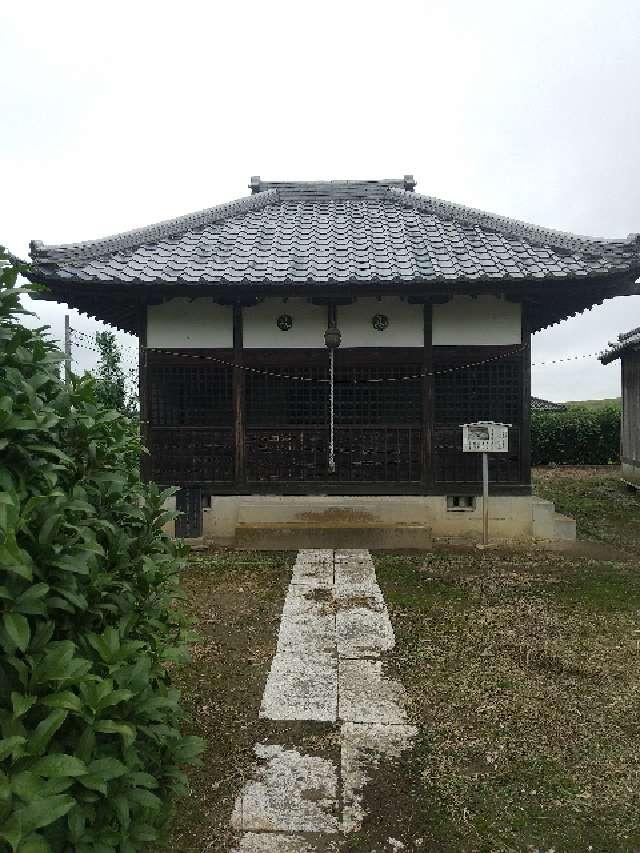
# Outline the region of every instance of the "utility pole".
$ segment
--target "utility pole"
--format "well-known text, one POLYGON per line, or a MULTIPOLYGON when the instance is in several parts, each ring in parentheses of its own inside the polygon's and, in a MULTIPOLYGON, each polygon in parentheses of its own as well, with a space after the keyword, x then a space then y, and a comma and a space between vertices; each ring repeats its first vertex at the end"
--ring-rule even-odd
POLYGON ((71 365, 72 361, 71 348, 71 332, 69 315, 65 313, 64 334, 64 351, 65 355, 64 378, 67 385, 71 384, 71 365))

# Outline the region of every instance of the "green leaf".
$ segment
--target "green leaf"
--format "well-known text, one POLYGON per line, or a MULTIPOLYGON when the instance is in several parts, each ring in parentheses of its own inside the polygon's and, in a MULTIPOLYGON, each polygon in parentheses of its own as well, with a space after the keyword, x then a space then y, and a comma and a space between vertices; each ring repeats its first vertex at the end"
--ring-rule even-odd
POLYGON ((50 640, 55 630, 55 623, 51 621, 47 622, 40 622, 38 623, 33 637, 30 644, 30 651, 32 654, 42 652, 50 640))
POLYGON ((46 784, 41 777, 39 777, 30 770, 25 770, 14 775, 11 780, 11 789, 21 799, 29 802, 35 799, 41 799, 47 795, 46 784))
POLYGON ((135 727, 130 725, 112 720, 101 720, 96 723, 94 727, 97 732, 108 734, 117 734, 122 736, 124 746, 126 747, 131 745, 135 739, 136 733, 135 727))
POLYGON ((125 689, 118 689, 113 691, 103 699, 99 701, 97 708, 101 712, 108 707, 111 707, 130 699, 135 695, 132 691, 125 689))
POLYGON ((11 696, 13 715, 16 718, 20 717, 30 709, 37 701, 37 697, 22 695, 12 691, 11 696))
POLYGON ((37 829, 50 825, 63 816, 75 806, 75 800, 70 796, 65 794, 34 801, 20 809, 16 809, 15 816, 20 822, 23 834, 27 835, 37 829))
POLYGON ((106 797, 108 792, 106 781, 100 776, 92 773, 88 773, 78 778, 78 782, 85 787, 91 790, 96 790, 106 797))
POLYGON ((55 733, 65 721, 68 714, 68 710, 55 709, 38 725, 31 737, 28 745, 30 754, 36 756, 41 755, 44 751, 55 733))
POLYGON ((89 562, 93 559, 93 555, 88 552, 82 552, 84 553, 72 556, 65 556, 53 561, 52 565, 64 571, 80 574, 89 574, 89 562))
POLYGON ((26 738, 22 736, 13 736, 0 740, 0 761, 10 755, 19 755, 25 752, 23 748, 26 742, 26 738))
POLYGON ((84 762, 73 756, 61 753, 55 753, 47 756, 39 760, 32 766, 31 771, 36 774, 47 778, 70 777, 77 777, 87 773, 87 768, 84 762))
POLYGON ((41 836, 37 834, 31 834, 30 836, 21 842, 17 853, 51 853, 51 848, 45 839, 41 836))
POLYGON ((88 769, 89 773, 100 777, 105 781, 109 781, 113 779, 118 778, 126 774, 128 770, 127 766, 117 759, 108 757, 92 761, 89 765, 88 769))
POLYGON ((142 788, 134 788, 129 791, 128 795, 131 800, 148 809, 157 810, 162 807, 162 802, 159 797, 147 790, 142 788))
POLYGON ((60 692, 51 694, 45 697, 40 700, 41 704, 53 708, 65 709, 75 711, 80 711, 82 707, 82 703, 78 696, 70 691, 62 691, 60 692))
POLYGON ((46 518, 40 530, 38 537, 38 541, 40 545, 44 545, 48 544, 55 533, 62 520, 62 515, 59 513, 54 513, 46 518))
POLYGON ((13 607, 14 611, 26 614, 42 614, 46 612, 43 600, 49 590, 48 584, 39 583, 32 585, 23 593, 18 597, 13 607))
POLYGON ((149 773, 139 771, 139 772, 130 773, 128 781, 133 785, 140 787, 150 788, 154 789, 159 787, 158 781, 149 773))
POLYGON ((204 748, 205 744, 204 740, 200 737, 196 736, 184 736, 176 748, 175 753, 176 762, 187 763, 194 761, 200 755, 204 748))
POLYGON ((126 796, 120 794, 113 798, 113 806, 122 829, 126 832, 130 824, 130 807, 129 802, 126 796))
POLYGON ((28 554, 20 549, 14 542, 6 542, 0 545, 0 564, 4 570, 19 576, 26 580, 31 581, 32 577, 32 565, 31 560, 28 554))
POLYGON ((12 642, 22 651, 26 651, 30 637, 30 630, 28 620, 21 614, 12 612, 8 612, 3 614, 3 622, 4 628, 12 642))

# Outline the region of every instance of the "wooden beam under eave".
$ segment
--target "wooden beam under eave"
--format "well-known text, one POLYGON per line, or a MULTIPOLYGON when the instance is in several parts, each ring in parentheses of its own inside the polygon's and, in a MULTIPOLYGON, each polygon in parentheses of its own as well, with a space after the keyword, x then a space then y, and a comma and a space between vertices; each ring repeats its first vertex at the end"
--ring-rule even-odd
POLYGON ((520 422, 521 426, 520 433, 520 483, 525 484, 531 484, 531 335, 528 312, 526 306, 523 306, 521 329, 521 342, 525 349, 520 353, 521 367, 521 405, 520 422))
POLYGON ((151 440, 150 413, 150 387, 147 342, 147 309, 141 306, 139 318, 139 396, 140 418, 140 436, 143 447, 150 451, 141 453, 140 466, 140 471, 143 481, 147 482, 151 476, 152 464, 151 455, 152 451, 151 440))
POLYGON ((434 482, 432 438, 433 434, 434 410, 434 378, 431 374, 433 370, 433 357, 432 332, 433 306, 431 302, 423 304, 423 325, 424 329, 423 350, 423 368, 424 374, 422 382, 423 409, 422 422, 422 456, 421 460, 422 472, 422 483, 425 490, 432 489, 434 482))
POLYGON ((242 368, 243 360, 243 322, 242 305, 236 301, 233 306, 233 361, 235 366, 232 370, 232 400, 233 422, 234 474, 234 481, 237 488, 241 488, 246 484, 245 452, 245 372, 242 368))

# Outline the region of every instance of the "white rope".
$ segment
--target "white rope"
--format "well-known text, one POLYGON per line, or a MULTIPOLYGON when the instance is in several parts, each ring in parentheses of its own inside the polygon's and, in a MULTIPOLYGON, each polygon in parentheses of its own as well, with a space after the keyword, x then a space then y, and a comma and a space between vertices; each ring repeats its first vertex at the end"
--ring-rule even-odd
POLYGON ((329 450, 328 468, 331 473, 335 473, 336 467, 335 458, 334 435, 334 350, 332 347, 329 351, 330 357, 330 427, 329 450))

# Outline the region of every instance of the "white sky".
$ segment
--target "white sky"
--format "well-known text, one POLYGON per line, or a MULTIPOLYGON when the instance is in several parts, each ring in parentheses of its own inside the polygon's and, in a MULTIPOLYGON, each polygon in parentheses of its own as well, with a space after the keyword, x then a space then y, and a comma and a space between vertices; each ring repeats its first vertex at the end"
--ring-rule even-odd
MULTIPOLYGON (((551 227, 602 237, 621 237, 640 229, 640 50, 640 4, 635 0, 565 0, 386 2, 351 0, 313 2, 154 2, 110 0, 108 4, 23 0, 0 7, 0 94, 2 177, 0 242, 25 258, 32 237, 50 243, 89 239, 140 226, 245 195, 250 174, 270 179, 417 177, 418 191, 551 227)), ((619 332, 640 325, 640 296, 613 300, 534 338, 534 361, 599 350, 619 332)), ((560 400, 618 395, 620 369, 591 359, 564 366, 533 368, 533 394, 560 400)), ((65 307, 36 302, 39 318, 61 336, 65 307)), ((100 325, 71 311, 73 326, 92 332, 100 325)), ((91 352, 78 350, 81 366, 91 364, 91 352)))

